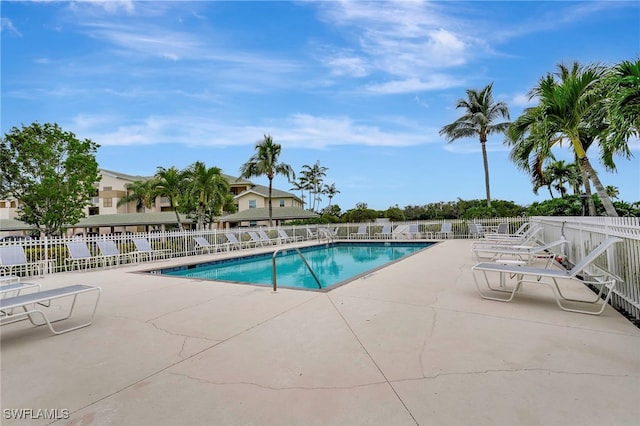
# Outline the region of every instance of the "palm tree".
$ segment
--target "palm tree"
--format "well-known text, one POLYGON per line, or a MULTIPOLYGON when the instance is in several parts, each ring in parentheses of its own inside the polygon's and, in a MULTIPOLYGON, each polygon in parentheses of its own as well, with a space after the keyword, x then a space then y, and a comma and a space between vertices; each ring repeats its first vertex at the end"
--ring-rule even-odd
POLYGON ((156 183, 155 187, 157 195, 168 198, 169 202, 175 213, 178 226, 181 231, 184 229, 180 219, 178 209, 179 201, 183 193, 184 185, 184 176, 182 172, 175 167, 170 167, 168 170, 163 167, 158 167, 155 177, 156 179, 156 183))
MULTIPOLYGON (((605 108, 610 125, 606 132, 604 139, 609 143, 625 145, 628 149, 627 141, 632 135, 640 136, 640 58, 633 61, 623 61, 611 69, 603 80, 603 88, 606 95, 601 98, 605 100, 605 108)), ((623 152, 628 158, 630 153, 622 147, 623 152)))
POLYGON ((269 221, 269 225, 272 226, 272 182, 274 177, 279 174, 285 176, 289 179, 295 179, 295 174, 290 165, 277 162, 281 152, 281 145, 273 142, 271 135, 264 135, 263 141, 257 143, 255 147, 256 152, 248 161, 241 166, 240 171, 240 178, 245 178, 258 177, 266 175, 269 180, 268 201, 269 221))
POLYGON ((139 212, 144 210, 142 209, 150 209, 153 205, 155 201, 154 181, 152 180, 140 180, 128 183, 124 186, 128 193, 117 202, 117 207, 131 203, 136 203, 136 211, 139 212))
POLYGON ((569 183, 571 177, 572 171, 570 165, 568 165, 562 160, 558 161, 551 162, 547 167, 547 169, 550 173, 550 182, 557 182, 553 185, 559 192, 561 197, 565 197, 567 192, 567 191, 564 185, 565 183, 569 183))
MULTIPOLYGON (((551 149, 568 141, 573 150, 583 176, 583 181, 588 198, 590 199, 589 179, 592 181, 608 215, 617 216, 615 209, 586 154, 588 147, 592 145, 597 135, 601 133, 602 119, 597 120, 600 106, 597 91, 599 81, 605 70, 599 66, 581 67, 576 61, 571 68, 559 64, 559 71, 555 74, 547 74, 530 93, 530 98, 538 98, 540 104, 526 110, 509 128, 507 142, 513 145, 511 159, 521 168, 535 175, 542 173, 542 165, 547 157, 552 157, 551 149)), ((612 160, 614 147, 600 144, 601 156, 606 167, 615 167, 612 160)), ((592 200, 589 207, 590 214, 595 214, 592 200)))
POLYGON ((313 193, 313 202, 309 209, 312 211, 316 211, 316 202, 320 200, 319 194, 321 193, 323 179, 326 175, 327 167, 321 166, 319 160, 312 166, 303 165, 302 177, 301 180, 305 182, 310 192, 310 198, 313 193))
POLYGON ((210 219, 219 214, 222 207, 225 201, 225 195, 229 193, 229 183, 222 175, 220 168, 216 167, 207 168, 203 162, 197 161, 187 169, 185 174, 189 185, 189 192, 197 201, 196 213, 198 224, 198 229, 204 229, 205 221, 206 216, 210 219))
POLYGON ((491 202, 489 176, 489 171, 486 147, 488 135, 495 133, 504 133, 507 129, 510 123, 504 122, 495 123, 499 118, 510 119, 508 107, 506 103, 501 101, 496 103, 493 99, 492 90, 493 82, 479 92, 471 89, 466 90, 467 98, 458 100, 456 108, 465 108, 465 114, 452 123, 442 127, 439 134, 446 137, 449 143, 461 138, 466 138, 478 135, 482 150, 485 179, 485 185, 487 202, 487 206, 491 208, 491 202))
POLYGON ((305 199, 304 190, 308 189, 308 186, 306 182, 302 179, 295 179, 291 182, 293 186, 290 190, 299 190, 301 193, 301 199, 303 203, 303 208, 304 210, 305 199))
POLYGON ((335 183, 330 184, 332 185, 325 185, 323 191, 323 193, 325 193, 329 199, 329 203, 327 207, 328 210, 331 206, 331 202, 332 198, 340 192, 336 187, 335 183))

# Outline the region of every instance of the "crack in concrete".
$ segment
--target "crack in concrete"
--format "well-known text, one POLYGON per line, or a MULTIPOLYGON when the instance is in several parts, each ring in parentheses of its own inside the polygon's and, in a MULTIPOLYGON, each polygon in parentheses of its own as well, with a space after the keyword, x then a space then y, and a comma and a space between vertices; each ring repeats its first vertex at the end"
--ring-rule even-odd
POLYGON ((236 382, 225 382, 227 381, 220 382, 192 376, 187 374, 167 371, 166 374, 184 377, 199 382, 218 386, 239 385, 254 386, 263 389, 276 391, 299 390, 348 390, 371 386, 388 384, 388 382, 384 381, 365 383, 347 386, 281 386, 283 387, 265 385, 255 382, 238 381, 236 382))
POLYGON ((450 372, 431 375, 424 375, 421 377, 392 380, 395 383, 407 382, 423 380, 431 380, 449 376, 486 375, 484 374, 503 373, 520 373, 539 372, 577 376, 611 377, 622 378, 630 378, 637 379, 637 376, 626 374, 607 374, 592 372, 574 372, 559 370, 540 368, 522 368, 520 369, 490 369, 479 371, 457 372, 450 372))

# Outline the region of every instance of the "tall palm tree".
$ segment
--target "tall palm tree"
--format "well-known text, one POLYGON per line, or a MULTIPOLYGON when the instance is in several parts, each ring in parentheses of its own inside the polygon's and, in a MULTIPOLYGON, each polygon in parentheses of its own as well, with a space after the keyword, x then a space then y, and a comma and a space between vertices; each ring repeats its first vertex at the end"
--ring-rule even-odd
POLYGON ((330 184, 332 185, 325 185, 323 191, 323 193, 325 193, 329 199, 329 203, 327 207, 328 210, 331 206, 331 204, 332 198, 340 192, 336 187, 335 183, 330 184))
MULTIPOLYGON (((606 211, 608 216, 617 216, 616 211, 587 156, 587 149, 594 144, 595 138, 602 131, 598 128, 603 120, 596 121, 601 105, 597 90, 605 68, 595 65, 583 67, 576 63, 570 68, 560 64, 557 74, 548 74, 539 80, 538 85, 530 91, 530 99, 537 98, 540 104, 528 109, 509 127, 507 142, 512 145, 511 159, 521 168, 535 174, 540 174, 545 159, 552 156, 551 149, 556 146, 561 146, 563 142, 568 142, 574 153, 582 173, 586 192, 590 200, 589 179, 593 183, 606 211)), ((602 160, 607 168, 615 167, 612 158, 614 147, 600 144, 602 160)), ((591 202, 589 208, 590 214, 594 214, 594 207, 591 202)))
MULTIPOLYGON (((633 61, 623 61, 610 69, 603 81, 605 108, 610 125, 607 130, 604 138, 608 143, 627 145, 628 140, 632 135, 640 136, 640 58, 633 61)), ((630 154, 623 149, 623 154, 630 154)))
POLYGON ((495 133, 504 133, 510 125, 509 121, 495 122, 501 118, 508 120, 510 119, 508 107, 505 102, 494 102, 492 91, 493 82, 480 91, 470 89, 466 90, 467 98, 458 100, 456 107, 465 109, 464 115, 452 123, 442 127, 439 134, 446 137, 449 143, 462 138, 478 136, 482 148, 487 206, 491 208, 491 201, 489 177, 489 170, 486 146, 488 135, 495 133))
POLYGON ((152 178, 151 180, 139 180, 125 184, 125 188, 128 194, 118 200, 117 207, 131 203, 136 203, 136 211, 139 212, 152 207, 155 201, 155 192, 154 188, 155 184, 152 178))
POLYGON ((220 211, 225 201, 225 195, 229 193, 229 183, 223 176, 220 168, 216 167, 207 168, 204 162, 197 161, 187 169, 185 175, 188 181, 189 187, 189 192, 197 201, 196 213, 198 224, 198 229, 204 229, 205 219, 208 216, 210 220, 216 215, 220 214, 220 211))
POLYGON ((572 171, 570 165, 566 164, 562 159, 558 161, 554 161, 547 166, 547 168, 550 173, 551 182, 555 182, 554 186, 559 193, 561 197, 565 197, 567 192, 565 187, 565 183, 569 183, 572 171))
POLYGON ((182 172, 175 167, 170 167, 168 170, 163 167, 158 167, 155 177, 156 181, 155 189, 157 194, 162 197, 167 197, 175 213, 178 226, 181 231, 184 229, 179 216, 178 208, 181 196, 182 196, 184 187, 184 176, 182 172))
POLYGON ((307 184, 304 180, 300 178, 301 179, 295 179, 291 182, 293 186, 290 190, 298 190, 300 191, 301 199, 303 203, 303 208, 304 210, 305 200, 304 190, 308 189, 308 185, 307 184))
POLYGON ((269 180, 268 201, 269 221, 269 225, 272 226, 272 182, 274 177, 279 174, 285 176, 290 180, 295 178, 295 174, 291 166, 285 163, 280 163, 278 159, 281 153, 281 145, 273 142, 271 135, 264 135, 264 139, 256 144, 255 148, 256 152, 251 156, 249 160, 240 167, 240 178, 245 178, 258 177, 266 175, 269 180))
POLYGON ((311 195, 313 193, 313 202, 309 210, 316 211, 317 209, 316 202, 320 200, 319 194, 321 193, 322 189, 323 179, 326 175, 327 167, 321 166, 319 160, 312 166, 304 165, 303 164, 302 179, 306 183, 311 195))

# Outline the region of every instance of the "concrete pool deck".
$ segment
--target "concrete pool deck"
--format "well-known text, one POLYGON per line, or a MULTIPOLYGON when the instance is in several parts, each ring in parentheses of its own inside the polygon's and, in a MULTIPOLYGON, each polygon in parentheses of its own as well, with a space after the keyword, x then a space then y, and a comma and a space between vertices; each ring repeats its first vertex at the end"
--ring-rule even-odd
MULTIPOLYGON (((222 256, 207 255, 85 272, 68 272, 32 279, 46 289, 77 283, 102 286, 102 296, 93 325, 57 337, 44 327, 35 328, 26 322, 2 326, 0 339, 2 424, 111 425, 356 425, 367 424, 390 425, 627 425, 638 424, 640 405, 640 330, 609 306, 600 317, 560 311, 549 287, 529 285, 509 304, 480 299, 471 274, 470 240, 449 240, 327 293, 282 289, 274 294, 270 288, 141 274, 136 271, 222 256), (39 409, 57 410, 58 420, 47 420, 39 409), (34 419, 15 420, 19 412, 34 419)), ((577 285, 572 291, 585 294, 588 290, 577 285)))

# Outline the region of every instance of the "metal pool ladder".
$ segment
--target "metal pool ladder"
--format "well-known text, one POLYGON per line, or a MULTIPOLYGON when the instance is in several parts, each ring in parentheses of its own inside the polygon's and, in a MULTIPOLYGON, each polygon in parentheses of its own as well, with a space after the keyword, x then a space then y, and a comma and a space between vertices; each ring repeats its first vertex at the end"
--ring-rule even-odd
MULTIPOLYGON (((275 250, 272 256, 272 278, 273 292, 277 291, 276 264, 276 258, 277 254, 281 251, 280 247, 279 249, 275 250)), ((319 289, 322 289, 321 284, 318 278, 312 269, 303 255, 299 248, 296 247, 292 248, 296 251, 302 260, 313 277, 317 284, 319 289)))

